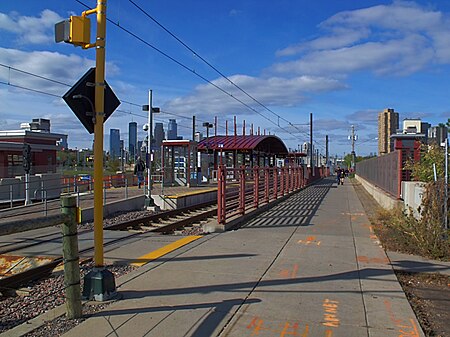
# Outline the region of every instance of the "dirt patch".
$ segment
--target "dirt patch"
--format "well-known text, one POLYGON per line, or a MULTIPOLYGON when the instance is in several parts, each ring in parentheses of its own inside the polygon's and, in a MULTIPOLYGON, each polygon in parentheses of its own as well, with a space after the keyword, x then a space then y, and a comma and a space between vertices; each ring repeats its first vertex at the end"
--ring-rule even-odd
MULTIPOLYGON (((450 277, 441 274, 396 272, 397 277, 427 337, 450 337, 450 277)), ((352 179, 352 183, 362 204, 377 235, 385 250, 394 251, 412 254, 417 254, 417 250, 415 246, 398 237, 392 230, 381 225, 377 218, 384 212, 373 198, 356 180, 352 179)))
POLYGON ((437 274, 410 273, 396 272, 397 277, 400 282, 407 297, 420 322, 423 329, 427 336, 440 336, 438 337, 450 336, 450 277, 437 274))

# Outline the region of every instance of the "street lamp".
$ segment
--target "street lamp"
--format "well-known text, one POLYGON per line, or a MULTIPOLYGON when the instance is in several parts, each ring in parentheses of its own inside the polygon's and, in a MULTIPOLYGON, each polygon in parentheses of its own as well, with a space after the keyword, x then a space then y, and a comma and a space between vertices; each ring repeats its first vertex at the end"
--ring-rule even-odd
POLYGON ((145 205, 147 207, 154 206, 154 202, 151 196, 151 179, 152 161, 153 159, 151 155, 152 151, 151 152, 151 147, 153 135, 153 113, 160 113, 160 107, 152 107, 152 90, 149 90, 148 100, 149 104, 147 105, 143 105, 142 108, 143 111, 148 111, 148 122, 144 129, 147 128, 147 137, 148 143, 146 148, 147 162, 147 178, 148 182, 147 195, 145 205))
POLYGON ((202 125, 206 128, 206 136, 207 142, 206 141, 207 156, 208 164, 207 168, 208 180, 209 183, 210 175, 210 163, 209 146, 209 129, 213 127, 213 124, 208 122, 204 122, 202 125))

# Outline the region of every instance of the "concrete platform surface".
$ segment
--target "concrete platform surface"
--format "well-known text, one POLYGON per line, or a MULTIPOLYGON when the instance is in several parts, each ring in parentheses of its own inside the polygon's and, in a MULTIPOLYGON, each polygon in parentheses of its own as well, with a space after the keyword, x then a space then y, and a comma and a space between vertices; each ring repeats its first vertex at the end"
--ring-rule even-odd
POLYGON ((188 336, 203 337, 207 336, 238 337, 250 336, 271 337, 275 336, 372 337, 425 336, 397 280, 387 257, 373 233, 369 221, 351 184, 337 187, 333 179, 329 178, 303 190, 268 211, 256 217, 237 230, 205 236, 142 267, 118 280, 118 290, 124 298, 111 304, 68 332, 63 336, 142 336, 169 337, 188 336))

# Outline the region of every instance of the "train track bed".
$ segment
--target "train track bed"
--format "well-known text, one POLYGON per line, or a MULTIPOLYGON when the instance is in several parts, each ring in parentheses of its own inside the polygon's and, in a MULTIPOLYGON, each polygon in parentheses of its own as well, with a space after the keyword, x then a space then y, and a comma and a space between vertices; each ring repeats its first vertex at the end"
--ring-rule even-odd
MULTIPOLYGON (((60 305, 64 304, 64 278, 62 272, 58 272, 37 281, 32 281, 27 283, 17 290, 11 289, 0 294, 0 334, 46 312, 60 305)), ((133 271, 136 267, 125 265, 107 265, 109 271, 113 272, 116 278, 133 271)), ((47 332, 42 334, 36 336, 57 336, 58 330, 62 332, 63 326, 68 324, 68 320, 62 319, 63 322, 59 328, 52 327, 52 333, 47 332)), ((94 264, 91 261, 80 266, 81 278, 82 285, 85 274, 91 270, 94 264)), ((89 315, 102 308, 95 305, 85 305, 83 308, 83 315, 89 315)), ((34 331, 26 336, 35 336, 34 331)))
MULTIPOLYGON (((37 280, 22 283, 19 289, 15 290, 10 288, 0 288, 0 333, 4 332, 46 312, 64 303, 64 280, 62 272, 50 273, 50 269, 48 272, 40 271, 38 273, 45 276, 37 280)), ((200 235, 204 234, 201 225, 206 219, 210 218, 217 212, 216 207, 205 205, 194 210, 184 209, 186 210, 156 213, 148 211, 141 211, 121 213, 104 220, 104 230, 116 230, 128 232, 125 236, 117 241, 124 240, 131 237, 135 237, 148 232, 155 232, 161 235, 167 234, 171 236, 200 235)), ((29 336, 58 336, 83 320, 67 320, 64 315, 25 335, 29 336)), ((116 278, 138 268, 133 266, 120 264, 108 265, 107 269, 114 273, 116 278)), ((83 305, 83 316, 86 317, 101 309, 103 304, 83 305)), ((79 225, 79 234, 93 231, 93 225, 90 221, 79 225)), ((92 268, 92 262, 80 266, 82 284, 84 275, 92 268)), ((53 235, 60 236, 59 229, 53 235)), ((106 245, 117 244, 116 240, 106 245)))

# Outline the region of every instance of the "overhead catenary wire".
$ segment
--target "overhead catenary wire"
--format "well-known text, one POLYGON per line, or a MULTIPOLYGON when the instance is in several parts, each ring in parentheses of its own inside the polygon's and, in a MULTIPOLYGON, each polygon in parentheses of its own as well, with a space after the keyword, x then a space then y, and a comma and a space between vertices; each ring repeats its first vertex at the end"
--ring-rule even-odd
MULTIPOLYGON (((47 77, 30 72, 17 68, 0 63, 0 66, 19 72, 23 74, 61 85, 71 87, 70 84, 47 77)), ((0 85, 1 84, 28 91, 58 98, 62 98, 62 96, 45 91, 23 86, 11 83, 11 82, 0 81, 0 85)), ((116 109, 116 111, 121 113, 128 114, 146 119, 149 116, 143 115, 120 109, 116 109)), ((178 114, 170 112, 164 110, 160 113, 176 116, 181 118, 190 119, 192 118, 178 114)), ((125 100, 120 100, 121 103, 123 103, 138 107, 142 107, 142 105, 137 103, 132 102, 125 100)), ((192 127, 183 125, 178 125, 179 127, 188 129, 192 129, 192 127)), ((165 121, 157 119, 158 121, 165 122, 165 121)), ((199 123, 204 121, 199 119, 199 123)))
MULTIPOLYGON (((20 73, 53 83, 69 87, 73 86, 71 84, 67 83, 44 76, 20 69, 15 67, 0 63, 0 66, 20 73)), ((8 82, 0 81, 0 84, 8 85, 9 86, 24 90, 42 94, 50 96, 57 98, 63 98, 59 95, 55 94, 49 92, 18 85, 8 82)), ((164 110, 160 113, 176 116, 180 118, 190 119, 190 117, 185 116, 164 110)), ((147 118, 147 116, 141 115, 120 109, 116 109, 117 112, 124 113, 132 115, 143 118, 147 118)), ((125 100, 120 100, 121 103, 123 103, 138 107, 143 105, 136 103, 125 100)), ((178 125, 183 128, 192 129, 192 127, 188 127, 183 125, 178 125)), ((226 128, 222 125, 220 125, 219 128, 224 129, 226 128)), ((204 120, 198 119, 199 122, 204 122, 204 120)))
MULTIPOLYGON (((178 37, 167 28, 163 25, 140 6, 133 0, 128 0, 132 4, 146 16, 177 41, 187 49, 195 56, 198 58, 212 69, 223 78, 248 97, 253 101, 262 107, 266 110, 270 112, 279 119, 281 119, 290 125, 297 129, 294 124, 293 124, 282 116, 278 114, 255 98, 243 89, 228 77, 216 67, 209 62, 204 58, 197 52, 178 37)), ((279 126, 279 123, 276 124, 279 126)))
MULTIPOLYGON (((172 61, 181 67, 188 71, 192 73, 207 83, 219 90, 226 95, 235 100, 250 110, 256 113, 285 132, 295 137, 296 135, 291 132, 260 112, 234 95, 228 92, 210 80, 205 77, 168 54, 150 43, 144 39, 123 26, 107 18, 107 21, 125 32, 146 45, 172 61)), ((80 0, 74 0, 86 8, 91 8, 80 0)), ((288 122, 290 126, 294 125, 279 115, 278 117, 288 122)))

